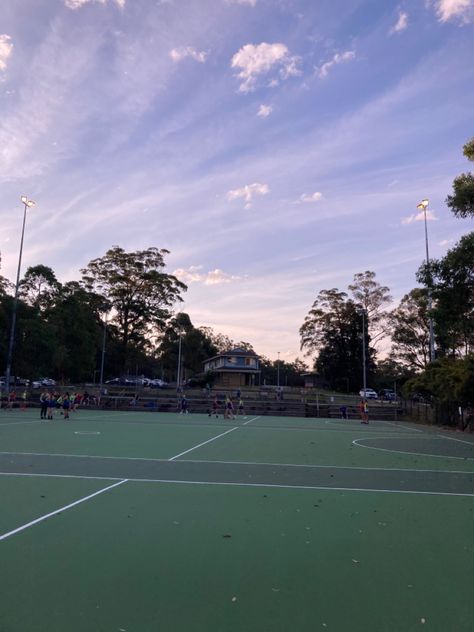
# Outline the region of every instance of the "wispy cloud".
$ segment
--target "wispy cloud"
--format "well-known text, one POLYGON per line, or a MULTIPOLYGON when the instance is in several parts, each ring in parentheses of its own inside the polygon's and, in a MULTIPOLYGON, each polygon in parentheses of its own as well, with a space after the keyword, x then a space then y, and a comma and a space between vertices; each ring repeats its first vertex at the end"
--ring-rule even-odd
MULTIPOLYGON (((402 218, 401 222, 404 226, 412 223, 416 221, 424 221, 424 213, 425 212, 421 211, 417 214, 413 214, 407 217, 402 218)), ((438 219, 432 211, 426 210, 426 216, 428 221, 434 221, 438 219)))
POLYGON ((323 197, 321 192, 315 192, 311 194, 302 194, 299 199, 299 202, 304 203, 312 203, 320 201, 323 197))
MULTIPOLYGON (((109 0, 64 0, 65 6, 73 10, 76 10, 89 3, 96 2, 102 4, 106 4, 109 0)), ((110 0, 115 2, 118 6, 122 8, 125 6, 126 0, 110 0)))
POLYGON ((189 47, 181 47, 172 49, 169 54, 171 58, 174 62, 178 62, 188 57, 190 57, 196 61, 200 63, 204 63, 208 56, 208 52, 202 51, 198 51, 192 47, 188 46, 189 47))
POLYGON ((395 25, 390 29, 389 34, 393 34, 398 33, 403 31, 407 28, 408 24, 408 14, 404 12, 400 11, 398 19, 395 25))
POLYGON ((452 239, 444 239, 437 243, 441 246, 446 246, 450 245, 454 243, 454 240, 452 239))
POLYGON ((202 271, 203 265, 191 266, 186 269, 182 268, 179 268, 173 271, 173 275, 177 277, 183 282, 187 284, 192 283, 201 283, 208 286, 213 285, 218 285, 228 283, 239 280, 241 277, 229 274, 218 268, 211 270, 206 273, 202 271))
POLYGON ((239 92, 249 93, 255 89, 259 77, 277 69, 279 77, 282 79, 301 74, 300 70, 298 69, 299 57, 290 55, 288 48, 282 43, 262 43, 257 45, 247 44, 240 49, 233 57, 231 61, 231 67, 240 71, 237 75, 242 81, 239 87, 239 92))
POLYGON ((434 5, 436 13, 440 22, 457 21, 463 24, 470 23, 474 18, 474 0, 434 0, 434 5))
POLYGON ((257 0, 226 0, 224 1, 228 4, 235 4, 252 6, 252 7, 256 6, 257 0))
POLYGON ((355 59, 355 51, 346 51, 342 53, 336 53, 332 58, 332 59, 326 62, 319 67, 316 68, 316 71, 320 78, 325 78, 328 74, 331 69, 336 65, 355 59))
POLYGON ((246 203, 245 208, 250 208, 252 200, 254 196, 260 196, 265 195, 269 192, 269 188, 267 184, 257 183, 252 183, 241 188, 233 190, 230 190, 227 194, 227 199, 230 201, 241 198, 245 198, 244 199, 246 203))
POLYGON ((13 49, 13 45, 11 42, 11 37, 3 33, 0 37, 0 72, 6 71, 7 66, 7 62, 11 54, 13 49))
POLYGON ((271 113, 273 111, 273 107, 270 105, 261 104, 259 110, 257 114, 257 116, 264 118, 268 117, 271 113))

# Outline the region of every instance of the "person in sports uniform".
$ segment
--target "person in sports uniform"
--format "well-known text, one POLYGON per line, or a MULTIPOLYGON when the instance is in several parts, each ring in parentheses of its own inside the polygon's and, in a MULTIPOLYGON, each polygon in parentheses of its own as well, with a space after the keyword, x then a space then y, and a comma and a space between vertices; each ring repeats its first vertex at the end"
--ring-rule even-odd
POLYGON ((71 405, 71 401, 70 396, 68 392, 66 392, 66 393, 62 400, 62 405, 64 417, 64 420, 69 419, 69 412, 71 405))
POLYGON ((50 395, 47 391, 43 391, 40 396, 40 419, 46 419, 47 417, 48 403, 49 403, 50 395))

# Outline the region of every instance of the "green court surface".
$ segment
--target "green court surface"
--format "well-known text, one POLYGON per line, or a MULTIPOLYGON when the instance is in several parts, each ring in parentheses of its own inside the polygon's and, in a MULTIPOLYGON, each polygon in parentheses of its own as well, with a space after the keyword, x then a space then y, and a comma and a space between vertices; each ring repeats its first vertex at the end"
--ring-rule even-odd
POLYGON ((367 427, 352 421, 249 416, 233 420, 213 419, 205 415, 80 411, 68 423, 58 417, 52 422, 39 422, 38 411, 0 411, 0 555, 2 574, 0 597, 0 632, 96 632, 215 631, 276 632, 321 630, 367 632, 426 630, 445 632, 462 632, 474 629, 474 542, 474 438, 413 425, 374 421, 367 427))

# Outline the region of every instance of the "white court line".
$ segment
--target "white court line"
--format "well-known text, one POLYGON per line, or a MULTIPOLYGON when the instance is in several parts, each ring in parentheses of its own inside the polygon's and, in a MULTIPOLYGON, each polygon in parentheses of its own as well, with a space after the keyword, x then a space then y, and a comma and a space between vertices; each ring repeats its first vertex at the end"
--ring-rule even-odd
POLYGON ((12 422, 0 423, 0 427, 3 426, 17 425, 34 424, 40 424, 41 422, 41 420, 36 420, 38 421, 24 421, 12 422))
POLYGON ((398 428, 402 428, 408 430, 419 433, 423 433, 423 431, 418 429, 413 428, 409 426, 403 426, 398 423, 387 421, 382 422, 393 426, 394 426, 398 428))
POLYGON ((19 472, 0 472, 0 476, 35 477, 57 478, 74 479, 96 480, 117 481, 122 481, 124 477, 110 477, 79 475, 54 474, 42 473, 35 473, 27 472, 29 473, 19 472))
MULTIPOLYGON (((411 452, 391 449, 387 449, 359 444, 358 441, 367 441, 381 438, 384 439, 390 439, 394 437, 381 437, 373 438, 368 437, 352 441, 352 444, 369 449, 377 450, 382 451, 389 452, 393 454, 402 454, 414 456, 420 456, 438 458, 445 458, 461 460, 472 460, 471 457, 459 457, 455 456, 439 455, 428 453, 411 452)), ((431 438, 429 437, 423 437, 426 438, 431 438)))
MULTIPOLYGON (((394 468, 372 467, 329 465, 282 463, 264 462, 232 461, 213 460, 197 459, 186 459, 180 463, 196 463, 231 465, 257 465, 276 467, 306 468, 315 469, 356 470, 381 471, 420 472, 438 472, 452 474, 474 474, 474 471, 466 470, 438 470, 410 468, 394 468)), ((38 456, 76 458, 107 460, 115 460, 155 462, 159 463, 168 462, 171 460, 166 458, 108 456, 75 454, 53 453, 19 452, 0 452, 0 455, 13 456, 38 456)), ((111 480, 118 480, 124 477, 100 477, 92 476, 87 478, 111 480)), ((357 444, 358 447, 363 447, 385 451, 393 453, 399 453, 399 451, 388 450, 357 444)), ((374 438, 370 437, 369 438, 359 439, 354 441, 372 440, 374 438)), ((405 452, 405 454, 414 455, 419 453, 405 452)), ((422 456, 429 456, 431 455, 419 454, 422 456)), ((452 458, 465 458, 463 457, 449 457, 452 458)))
POLYGON ((260 416, 255 416, 257 417, 254 417, 242 424, 244 426, 245 426, 251 423, 251 422, 256 420, 260 418, 260 416))
MULTIPOLYGON (((165 479, 152 479, 128 478, 96 493, 99 494, 108 489, 126 482, 170 484, 205 485, 261 488, 295 489, 329 491, 356 492, 395 493, 417 495, 451 496, 474 497, 474 493, 460 493, 423 491, 407 490, 341 487, 319 486, 291 485, 264 483, 248 483, 226 482, 181 480, 165 479)), ((0 475, 15 476, 29 476, 63 478, 90 479, 91 477, 74 475, 61 475, 41 474, 27 473, 29 474, 15 473, 6 473, 0 472, 0 475)), ((103 479, 99 477, 92 477, 94 479, 107 480, 116 480, 111 478, 103 479)), ((86 498, 77 502, 82 502, 86 498)), ((44 519, 48 516, 46 516, 40 519, 44 519)))
POLYGON ((237 426, 208 440, 197 445, 168 459, 168 461, 173 461, 181 456, 190 452, 217 439, 234 431, 238 429, 240 427, 238 426, 237 426))
POLYGON ((15 529, 0 536, 0 541, 5 539, 51 517, 63 511, 65 511, 94 497, 122 484, 128 481, 124 479, 96 492, 47 514, 40 517, 15 529))
POLYGON ((472 442, 464 440, 459 439, 452 437, 444 436, 446 435, 437 434, 437 436, 443 439, 452 440, 450 441, 455 441, 469 445, 474 448, 474 441, 472 442))

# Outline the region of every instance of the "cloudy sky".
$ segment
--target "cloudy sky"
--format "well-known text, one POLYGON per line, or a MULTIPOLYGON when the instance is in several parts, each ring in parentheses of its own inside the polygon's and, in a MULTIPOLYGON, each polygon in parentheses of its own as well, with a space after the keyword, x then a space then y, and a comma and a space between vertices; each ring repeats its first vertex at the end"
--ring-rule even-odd
POLYGON ((23 268, 41 263, 52 267, 62 281, 78 278, 80 268, 115 244, 129 250, 153 246, 170 249, 166 267, 189 285, 184 307, 196 326, 206 325, 233 338, 251 342, 259 353, 291 359, 300 354, 298 330, 319 290, 335 287, 345 289, 355 273, 370 269, 398 300, 415 285, 415 272, 424 257, 424 230, 415 205, 424 197, 430 198, 430 245, 433 256, 440 256, 473 225, 471 220, 456 220, 444 206, 454 176, 470 167, 462 155, 462 146, 474 133, 474 0, 57 0, 2 0, 0 8, 0 247, 3 275, 15 279, 22 215, 21 194, 37 201, 28 218, 23 268))

